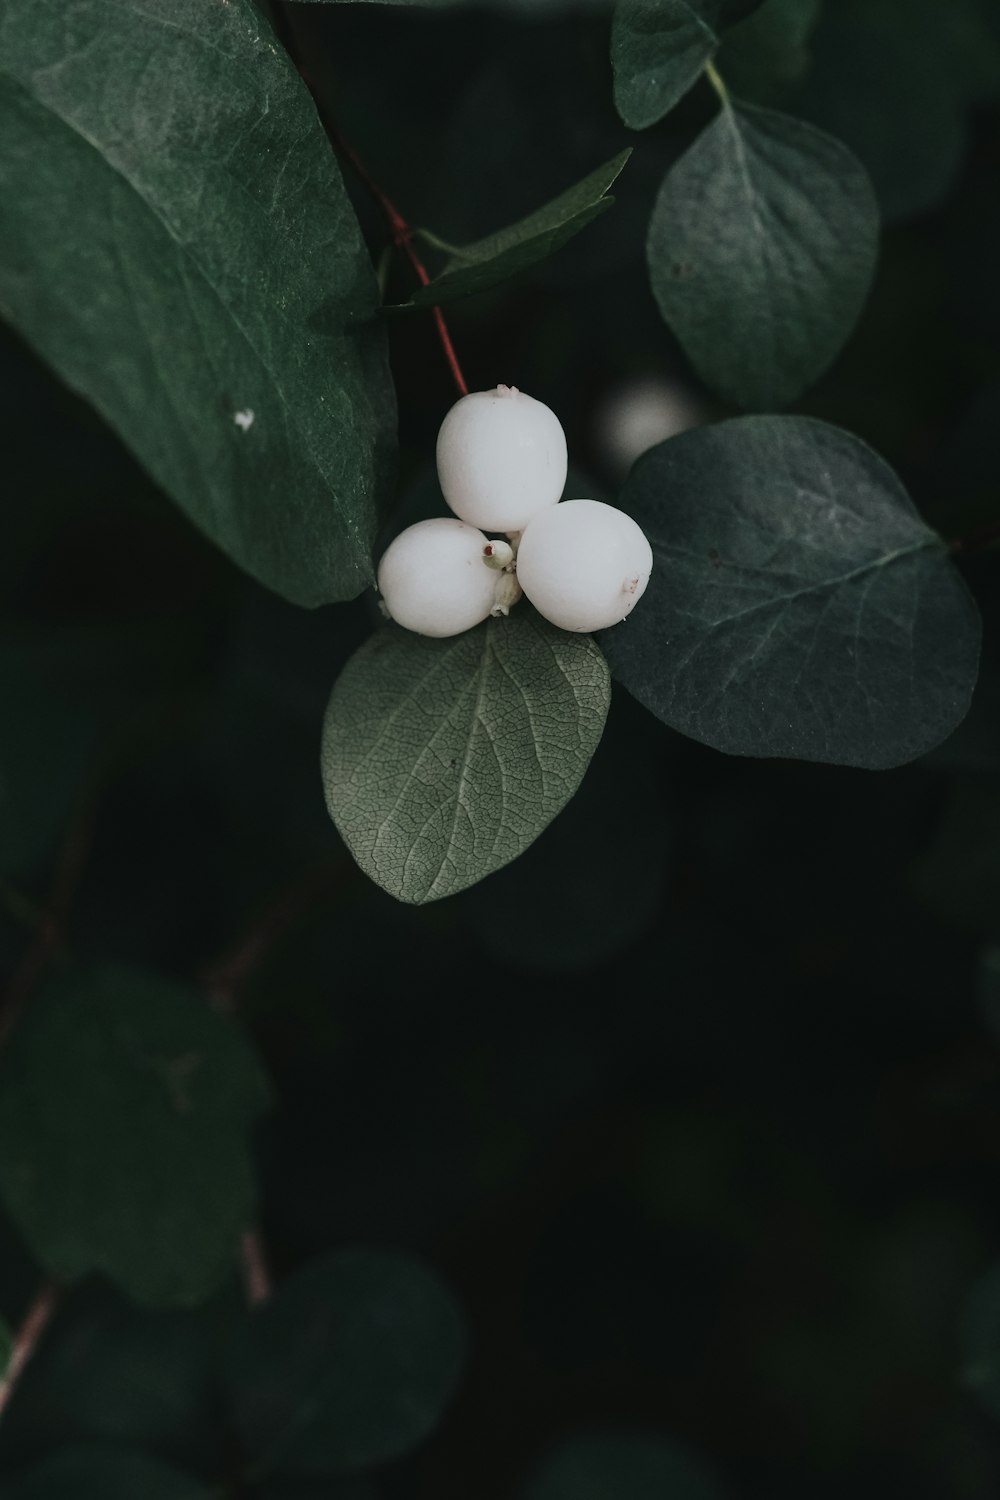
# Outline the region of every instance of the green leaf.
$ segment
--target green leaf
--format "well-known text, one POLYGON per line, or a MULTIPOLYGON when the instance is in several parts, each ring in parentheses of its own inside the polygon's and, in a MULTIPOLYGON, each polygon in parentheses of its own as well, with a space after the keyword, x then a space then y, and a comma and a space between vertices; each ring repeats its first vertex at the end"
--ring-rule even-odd
POLYGON ((611 697, 605 659, 592 639, 558 630, 540 618, 522 600, 507 619, 490 619, 473 631, 440 641, 388 627, 373 637, 354 655, 333 689, 323 730, 322 767, 327 809, 364 872, 399 900, 419 904, 459 891, 515 859, 550 822, 574 793, 599 742, 611 697))
POLYGON ((936 0, 840 0, 828 6, 813 39, 813 65, 794 110, 843 140, 857 155, 871 175, 886 220, 905 219, 938 207, 956 180, 969 143, 969 108, 995 97, 1000 86, 1000 46, 991 30, 997 10, 994 0, 950 0, 945 7, 936 0))
POLYGON ((639 459, 620 499, 649 535, 655 557, 650 585, 627 624, 601 635, 613 672, 658 718, 684 733, 731 754, 801 758, 878 769, 910 761, 942 741, 966 714, 977 673, 980 627, 975 607, 940 538, 925 525, 891 469, 861 441, 835 427, 804 417, 745 417, 679 435, 639 459))
POLYGON ((960 1325, 961 1362, 962 1384, 995 1416, 1000 1417, 1000 1263, 991 1267, 974 1286, 967 1299, 960 1325))
POLYGON ((140 1500, 217 1500, 217 1492, 199 1481, 137 1451, 95 1445, 62 1449, 15 1478, 4 1477, 4 1500, 140 1500))
POLYGON ((0 1381, 2 1381, 6 1373, 13 1350, 14 1342, 12 1332, 4 1319, 0 1316, 0 1381))
POLYGON ((294 602, 310 605, 356 596, 372 579, 372 543, 390 477, 394 406, 374 276, 332 153, 307 91, 250 0, 174 0, 168 15, 153 0, 95 5, 92 0, 8 0, 0 19, 0 310, 73 388, 87 397, 185 512, 247 571, 294 602))
POLYGON ((579 1437, 564 1444, 544 1464, 527 1489, 526 1500, 710 1500, 720 1500, 725 1493, 717 1481, 694 1456, 678 1445, 650 1438, 609 1432, 579 1437))
POLYGON ((426 286, 418 289, 407 303, 398 306, 409 308, 439 305, 489 288, 553 254, 571 238, 615 202, 605 194, 622 170, 632 152, 629 147, 542 208, 519 222, 471 244, 453 249, 444 270, 426 286))
POLYGON ((206 1320, 201 1312, 136 1308, 102 1279, 95 1276, 64 1297, 58 1313, 17 1384, 16 1393, 0 1424, 0 1467, 27 1462, 65 1446, 98 1442, 129 1445, 186 1467, 208 1469, 222 1462, 223 1438, 218 1429, 215 1354, 206 1320))
POLYGON ((194 993, 142 971, 110 967, 55 980, 35 998, 15 1030, 0 1063, 0 1195, 24 1239, 54 1277, 68 1282, 95 1270, 105 1271, 136 1302, 162 1306, 195 1304, 218 1286, 233 1264, 241 1228, 254 1212, 255 1190, 245 1136, 267 1104, 267 1088, 257 1060, 239 1031, 194 993))
POLYGON ((227 1361, 227 1382, 235 1424, 248 1454, 266 1469, 307 1475, 361 1469, 396 1458, 423 1440, 436 1425, 456 1386, 464 1351, 462 1316, 447 1289, 422 1265, 402 1255, 347 1249, 307 1264, 283 1282, 270 1302, 250 1316, 227 1361))
POLYGON ((807 72, 811 59, 808 43, 821 15, 823 0, 765 0, 764 4, 750 17, 734 28, 726 37, 717 59, 717 67, 733 92, 754 102, 769 103, 782 96, 807 72))
POLYGON ((614 73, 614 100, 622 120, 632 129, 642 129, 654 124, 674 107, 698 79, 721 42, 717 29, 719 0, 618 0, 612 20, 611 57, 614 73))
POLYGON ((650 277, 659 308, 705 381, 727 398, 747 407, 782 406, 795 398, 828 367, 851 332, 867 296, 877 256, 878 218, 874 195, 863 168, 842 144, 814 128, 780 113, 726 101, 719 116, 666 175, 654 207, 646 246, 650 277))

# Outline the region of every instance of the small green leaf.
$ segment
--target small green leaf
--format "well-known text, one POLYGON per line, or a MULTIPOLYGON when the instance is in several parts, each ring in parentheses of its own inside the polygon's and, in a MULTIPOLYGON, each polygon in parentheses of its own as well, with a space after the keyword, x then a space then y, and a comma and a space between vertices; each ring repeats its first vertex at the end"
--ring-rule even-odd
POLYGON ((655 560, 648 591, 625 625, 601 635, 613 672, 635 696, 667 724, 726 753, 797 758, 879 769, 910 761, 944 740, 966 713, 977 674, 980 628, 976 608, 941 539, 925 525, 891 469, 860 440, 827 424, 801 417, 745 417, 684 434, 651 450, 637 461, 621 499, 649 535, 655 560))
POLYGON ((725 1493, 718 1482, 693 1455, 679 1445, 652 1438, 610 1432, 579 1437, 564 1444, 544 1464, 527 1489, 526 1500, 710 1500, 721 1500, 725 1493))
POLYGON ((851 332, 867 296, 877 256, 878 216, 873 192, 863 168, 842 144, 814 128, 780 113, 727 101, 716 119, 666 175, 654 207, 646 246, 650 277, 659 308, 705 381, 727 398, 747 407, 782 406, 795 398, 828 367, 851 332))
POLYGON ((718 32, 719 0, 618 0, 613 16, 611 38, 611 59, 614 72, 614 100, 621 118, 631 128, 640 130, 651 126, 669 112, 694 85, 721 42, 718 32))
POLYGON ((456 1386, 465 1349, 461 1314, 447 1289, 422 1265, 402 1255, 347 1249, 307 1264, 283 1282, 270 1302, 250 1316, 227 1361, 227 1380, 234 1421, 248 1454, 266 1470, 313 1475, 366 1468, 396 1458, 423 1440, 437 1423, 456 1386))
POLYGON ((138 1451, 93 1445, 61 1449, 30 1469, 12 1478, 5 1476, 3 1487, 4 1500, 141 1500, 211 1500, 217 1500, 218 1492, 197 1479, 172 1468, 138 1451))
POLYGON ((167 12, 151 0, 95 7, 91 0, 8 0, 0 18, 0 136, 0 310, 72 388, 86 396, 190 518, 251 574, 296 603, 311 605, 355 596, 370 582, 379 508, 387 493, 395 411, 375 278, 331 150, 306 89, 251 0, 174 0, 167 12))
POLYGON ((398 306, 408 308, 438 305, 485 290, 550 256, 595 218, 613 205, 614 199, 605 195, 632 153, 629 147, 539 210, 515 224, 468 245, 455 247, 443 271, 426 286, 418 289, 408 303, 398 306))
POLYGON ((106 968, 55 980, 35 998, 16 1028, 0 1062, 0 1195, 24 1239, 55 1278, 68 1282, 96 1270, 103 1271, 137 1302, 161 1306, 196 1304, 220 1283, 233 1264, 241 1228, 254 1212, 255 1190, 245 1136, 267 1104, 267 1088, 257 1060, 239 1031, 195 994, 148 973, 121 968, 106 968))
POLYGON ((361 868, 391 895, 418 905, 459 891, 510 862, 526 848, 573 795, 600 739, 611 696, 605 659, 591 638, 560 631, 540 618, 522 601, 506 619, 491 619, 471 632, 438 641, 386 627, 354 655, 333 689, 324 726, 322 766, 327 805, 334 822, 361 868))

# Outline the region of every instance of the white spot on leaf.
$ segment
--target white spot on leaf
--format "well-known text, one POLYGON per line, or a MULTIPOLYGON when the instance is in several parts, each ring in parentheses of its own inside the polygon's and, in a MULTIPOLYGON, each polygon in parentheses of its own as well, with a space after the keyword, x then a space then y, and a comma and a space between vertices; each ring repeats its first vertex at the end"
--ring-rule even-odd
POLYGON ((234 423, 244 432, 248 431, 255 419, 255 414, 252 409, 248 408, 234 412, 233 417, 234 423))

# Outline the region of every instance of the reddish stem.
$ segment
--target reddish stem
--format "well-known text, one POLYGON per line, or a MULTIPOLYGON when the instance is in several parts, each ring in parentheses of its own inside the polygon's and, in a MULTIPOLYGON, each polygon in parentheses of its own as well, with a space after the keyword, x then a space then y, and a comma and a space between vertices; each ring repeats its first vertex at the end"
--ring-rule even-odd
POLYGON ((241 1238, 241 1261, 246 1298, 250 1307, 255 1307, 267 1301, 271 1295, 272 1287, 261 1235, 255 1227, 245 1229, 241 1238))
MULTIPOLYGON (((431 278, 412 243, 413 229, 381 187, 376 183, 353 147, 343 139, 336 127, 327 122, 327 131, 336 146, 349 161, 360 178, 383 210, 390 228, 395 245, 405 253, 423 286, 429 285, 431 278)), ((442 346, 458 391, 462 397, 470 393, 458 360, 441 307, 434 306, 433 312, 442 346)))
POLYGON ((37 1294, 16 1336, 5 1376, 0 1385, 0 1414, 4 1410, 56 1309, 60 1295, 59 1288, 53 1283, 46 1283, 37 1294))

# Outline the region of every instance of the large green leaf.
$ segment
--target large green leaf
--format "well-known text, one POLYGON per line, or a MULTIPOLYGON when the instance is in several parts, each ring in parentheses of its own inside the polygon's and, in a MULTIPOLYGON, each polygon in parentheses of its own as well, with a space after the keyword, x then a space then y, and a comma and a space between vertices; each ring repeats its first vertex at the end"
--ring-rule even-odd
POLYGON ((515 224, 468 245, 454 248, 443 271, 426 286, 418 289, 404 306, 414 307, 437 305, 487 289, 553 254, 577 233, 614 203, 614 199, 605 195, 632 153, 629 147, 539 210, 515 224))
POLYGON ((666 175, 653 210, 646 247, 650 277, 659 308, 706 382, 726 397, 746 407, 782 406, 796 397, 828 367, 851 332, 867 296, 877 255, 878 217, 873 192, 863 168, 842 144, 814 128, 777 112, 725 100, 721 113, 666 175))
POLYGON ((692 87, 721 42, 716 27, 719 8, 718 0, 618 0, 613 16, 611 42, 615 104, 624 122, 633 129, 644 129, 662 118, 692 87))
POLYGON ((241 1229, 254 1211, 255 1193, 246 1137, 251 1124, 267 1105, 267 1088, 256 1059, 240 1032, 193 993, 143 971, 109 967, 56 980, 32 1001, 0 1059, 0 1196, 31 1249, 57 1279, 69 1281, 97 1269, 105 1272, 136 1301, 154 1305, 193 1304, 209 1294, 233 1265, 241 1229))
POLYGON ((690 1453, 678 1445, 651 1437, 610 1432, 589 1434, 566 1442, 547 1459, 528 1487, 525 1500, 703 1500, 720 1500, 725 1492, 712 1474, 690 1453))
POLYGON ((523 600, 506 619, 490 619, 476 629, 446 640, 428 639, 387 626, 356 652, 334 687, 324 725, 322 765, 327 805, 334 821, 362 870, 400 900, 420 904, 461 890, 513 860, 545 828, 575 792, 599 741, 611 698, 607 664, 593 640, 556 629, 538 617, 523 600))
POLYGON ((684 434, 651 450, 636 463, 621 500, 650 536, 655 562, 647 593, 625 625, 601 636, 614 673, 659 718, 684 733, 728 753, 824 761, 876 769, 908 762, 942 741, 965 715, 976 678, 980 629, 975 607, 940 538, 924 524, 890 468, 858 439, 827 424, 801 417, 745 417, 684 434))
POLYGON ((461 1313, 446 1288, 420 1264, 401 1255, 362 1250, 345 1250, 309 1263, 284 1281, 271 1301, 249 1318, 227 1361, 227 1380, 234 1421, 247 1451, 262 1469, 309 1475, 361 1469, 393 1459, 422 1441, 437 1423, 455 1388, 465 1350, 461 1313))
POLYGON ((389 479, 394 410, 375 280, 339 173, 308 93, 250 0, 174 0, 167 10, 154 0, 5 0, 0 18, 0 309, 71 386, 89 398, 181 508, 243 567, 294 602, 309 605, 355 596, 370 582, 377 513, 389 479))
POLYGON ((141 1500, 211 1500, 217 1500, 218 1491, 199 1480, 167 1466, 135 1450, 94 1445, 69 1448, 55 1452, 37 1465, 15 1477, 4 1477, 3 1500, 141 1500))

